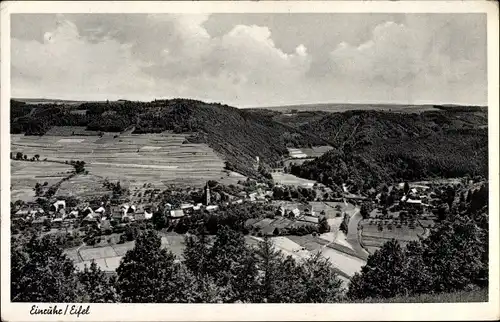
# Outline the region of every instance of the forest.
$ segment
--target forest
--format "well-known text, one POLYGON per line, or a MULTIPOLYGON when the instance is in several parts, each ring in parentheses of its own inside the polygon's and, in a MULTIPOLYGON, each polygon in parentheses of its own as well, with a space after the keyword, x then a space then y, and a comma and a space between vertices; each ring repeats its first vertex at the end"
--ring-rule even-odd
MULTIPOLYGON (((460 111, 428 112, 410 114, 368 111, 353 111, 323 115, 315 113, 309 113, 310 122, 304 121, 305 116, 298 116, 302 124, 299 128, 326 139, 336 148, 313 160, 305 162, 301 165, 292 165, 289 170, 292 174, 309 179, 316 180, 330 186, 339 186, 343 183, 353 186, 355 191, 364 191, 386 183, 438 178, 488 176, 488 145, 487 114, 483 112, 465 112, 460 111)), ((291 123, 297 120, 291 119, 291 123)))

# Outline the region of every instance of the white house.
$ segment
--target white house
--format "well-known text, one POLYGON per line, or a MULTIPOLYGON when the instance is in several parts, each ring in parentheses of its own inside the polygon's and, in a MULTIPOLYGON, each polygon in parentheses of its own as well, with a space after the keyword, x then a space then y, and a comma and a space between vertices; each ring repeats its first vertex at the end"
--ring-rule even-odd
POLYGON ((151 219, 153 215, 153 213, 146 210, 144 212, 144 216, 146 220, 151 219))
POLYGON ((219 207, 216 205, 210 205, 206 207, 206 210, 209 211, 214 211, 218 209, 219 207))
POLYGON ((170 213, 170 217, 175 218, 185 217, 183 216, 185 215, 183 210, 181 209, 179 210, 171 210, 170 213))
POLYGON ((105 213, 105 208, 101 206, 102 207, 100 207, 94 211, 96 213, 102 215, 105 213))
POLYGON ((60 209, 60 208, 64 209, 66 208, 66 204, 65 200, 57 200, 53 205, 56 211, 60 209))

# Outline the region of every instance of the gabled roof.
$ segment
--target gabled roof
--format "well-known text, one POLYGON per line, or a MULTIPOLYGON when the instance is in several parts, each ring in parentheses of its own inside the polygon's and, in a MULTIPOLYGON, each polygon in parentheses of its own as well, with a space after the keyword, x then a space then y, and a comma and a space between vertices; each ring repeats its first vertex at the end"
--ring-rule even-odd
POLYGON ((318 217, 306 216, 300 216, 298 219, 298 220, 312 223, 318 223, 319 221, 318 217))

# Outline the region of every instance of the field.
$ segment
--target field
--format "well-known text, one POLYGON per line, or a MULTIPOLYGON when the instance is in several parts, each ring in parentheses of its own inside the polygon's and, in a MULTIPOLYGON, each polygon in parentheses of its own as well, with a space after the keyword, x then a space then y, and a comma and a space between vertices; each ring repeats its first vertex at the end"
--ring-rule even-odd
MULTIPOLYGON (((388 224, 383 224, 383 230, 379 231, 377 223, 369 224, 365 219, 361 223, 362 228, 361 237, 362 242, 365 247, 371 252, 382 246, 386 242, 394 238, 400 242, 403 245, 410 241, 414 241, 418 240, 420 236, 424 234, 424 229, 417 225, 414 229, 410 229, 408 226, 404 225, 400 228, 397 228, 395 223, 391 221, 393 226, 392 230, 388 230, 388 224)), ((385 221, 389 223, 389 220, 385 221)))
POLYGON ((28 201, 35 199, 35 193, 34 188, 36 183, 42 184, 46 181, 49 186, 68 176, 72 172, 73 168, 72 166, 56 163, 35 161, 35 162, 11 160, 11 201, 19 200, 28 201))
POLYGON ((311 180, 300 178, 291 174, 285 173, 273 172, 272 175, 274 182, 277 184, 285 185, 302 186, 312 187, 316 182, 311 180))
MULTIPOLYGON (((93 259, 101 269, 105 271, 114 271, 119 266, 121 258, 125 255, 127 251, 133 249, 135 241, 125 243, 109 245, 101 247, 85 247, 81 249, 69 249, 64 251, 75 263, 78 269, 83 269, 86 264, 88 267, 93 259)), ((182 254, 184 249, 184 236, 172 233, 163 234, 161 238, 162 244, 162 248, 168 249, 174 253, 178 259, 182 258, 182 254)))
MULTIPOLYGON (((78 176, 63 185, 60 192, 68 194, 78 193, 91 194, 102 186, 102 180, 119 181, 130 188, 141 187, 147 182, 159 188, 172 184, 179 186, 202 186, 209 180, 223 181, 227 184, 235 183, 245 177, 232 173, 227 173, 223 168, 225 162, 210 148, 204 144, 195 144, 185 143, 185 135, 163 133, 158 134, 122 135, 115 137, 108 134, 101 138, 97 136, 35 136, 11 135, 11 149, 13 153, 21 152, 29 157, 39 153, 41 160, 45 159, 62 161, 71 160, 82 160, 86 162, 85 168, 89 171, 89 177, 78 176)), ((12 169, 12 177, 18 181, 13 187, 13 195, 27 195, 25 190, 28 186, 32 189, 36 182, 47 181, 45 176, 54 175, 72 169, 62 164, 43 162, 16 162, 12 169)), ((53 182, 59 181, 60 177, 54 177, 53 182)))
POLYGON ((325 246, 328 243, 321 242, 316 238, 307 234, 306 236, 287 236, 288 239, 304 248, 311 253, 320 251, 324 257, 325 257, 346 277, 352 277, 355 273, 360 271, 362 266, 363 266, 367 263, 364 260, 347 254, 346 253, 330 247, 325 246))

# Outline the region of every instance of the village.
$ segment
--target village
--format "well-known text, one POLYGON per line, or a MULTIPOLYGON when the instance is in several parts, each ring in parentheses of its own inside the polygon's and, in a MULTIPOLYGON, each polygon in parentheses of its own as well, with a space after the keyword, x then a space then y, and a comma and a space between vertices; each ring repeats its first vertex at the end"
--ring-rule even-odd
POLYGON ((138 229, 157 226, 158 221, 164 222, 163 231, 164 247, 175 244, 179 249, 175 252, 182 256, 182 233, 190 228, 184 227, 191 217, 207 215, 216 216, 229 207, 246 207, 254 203, 271 209, 255 215, 245 221, 245 233, 249 242, 256 242, 266 235, 273 237, 281 250, 296 257, 302 257, 314 251, 327 248, 339 270, 347 280, 364 265, 368 255, 373 253, 387 241, 394 238, 404 244, 428 235, 451 192, 456 190, 452 186, 473 183, 462 180, 447 183, 413 184, 404 183, 372 189, 363 194, 354 194, 344 183, 341 195, 334 193, 332 189, 316 182, 288 182, 282 178, 292 175, 276 171, 271 182, 259 182, 248 179, 235 186, 225 186, 216 182, 207 182, 203 188, 169 189, 162 191, 147 183, 130 191, 116 183, 105 182, 105 186, 111 191, 110 196, 97 200, 79 200, 73 197, 67 198, 38 199, 34 202, 13 202, 11 215, 13 235, 22 233, 23 229, 31 229, 44 234, 58 234, 64 237, 63 245, 80 268, 96 259, 104 271, 112 272, 117 266, 122 255, 120 251, 103 251, 107 248, 114 250, 120 245, 130 250, 138 229), (341 260, 345 259, 346 265, 339 261, 339 255, 341 260), (112 257, 115 263, 110 265, 112 257))

